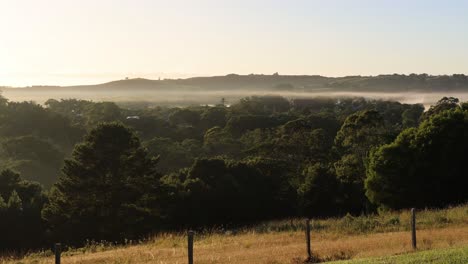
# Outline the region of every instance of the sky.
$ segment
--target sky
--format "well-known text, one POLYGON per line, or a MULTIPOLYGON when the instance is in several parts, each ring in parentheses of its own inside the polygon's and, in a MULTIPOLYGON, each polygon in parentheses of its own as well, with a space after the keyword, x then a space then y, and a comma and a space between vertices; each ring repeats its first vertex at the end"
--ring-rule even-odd
POLYGON ((78 0, 0 0, 0 86, 59 85, 90 84, 120 79, 139 77, 152 79, 251 73, 266 74, 303 74, 332 76, 424 73, 439 74, 468 73, 468 1, 394 0, 232 0, 78 0))

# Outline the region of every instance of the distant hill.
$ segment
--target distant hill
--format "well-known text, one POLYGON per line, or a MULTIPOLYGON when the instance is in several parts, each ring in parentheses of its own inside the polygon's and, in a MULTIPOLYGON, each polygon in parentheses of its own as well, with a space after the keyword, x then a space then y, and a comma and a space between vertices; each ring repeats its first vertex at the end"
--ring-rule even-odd
POLYGON ((425 74, 415 75, 417 74, 405 75, 392 74, 394 75, 381 75, 373 77, 365 77, 361 76, 338 78, 328 83, 327 86, 335 90, 370 91, 379 92, 429 92, 468 91, 468 76, 461 74, 433 76, 425 74))
POLYGON ((223 100, 231 104, 246 96, 259 95, 277 95, 290 98, 326 96, 355 96, 393 100, 408 103, 421 103, 427 106, 434 103, 443 96, 454 96, 464 100, 468 100, 468 77, 464 75, 436 76, 424 75, 396 75, 329 77, 314 75, 253 75, 241 75, 232 74, 224 76, 202 77, 179 79, 152 80, 140 78, 120 80, 93 85, 59 86, 37 86, 13 88, 9 87, 0 87, 2 95, 12 101, 33 101, 43 104, 49 99, 66 99, 71 98, 98 101, 131 102, 147 102, 154 106, 178 106, 216 104, 223 100))
MULTIPOLYGON (((272 91, 300 91, 311 92, 319 90, 343 91, 380 92, 434 92, 457 91, 468 91, 468 76, 461 74, 434 76, 423 74, 400 75, 398 74, 389 75, 367 76, 327 77, 315 75, 260 75, 256 74, 244 75, 231 74, 226 76, 198 77, 183 79, 152 80, 140 78, 113 81, 107 83, 92 85, 62 86, 43 86, 21 87, 25 89, 37 91, 56 91, 60 90, 85 91, 104 91, 125 90, 129 91, 140 90, 207 90, 211 91, 240 90, 251 90, 249 89, 272 91)), ((2 87, 3 90, 11 88, 2 87)))

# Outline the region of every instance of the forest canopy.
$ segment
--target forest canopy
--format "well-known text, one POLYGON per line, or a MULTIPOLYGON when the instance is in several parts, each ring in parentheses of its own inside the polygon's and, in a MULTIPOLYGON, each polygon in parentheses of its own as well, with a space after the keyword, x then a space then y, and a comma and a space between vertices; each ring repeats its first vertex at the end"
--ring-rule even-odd
POLYGON ((437 207, 466 202, 468 195, 462 188, 468 184, 464 166, 468 161, 463 152, 468 146, 468 108, 456 98, 443 98, 424 113, 423 105, 359 98, 329 98, 289 99, 277 96, 250 96, 230 106, 222 103, 214 106, 166 107, 124 107, 111 102, 95 102, 75 99, 49 100, 44 106, 31 102, 10 102, 2 99, 0 106, 0 225, 4 239, 0 250, 43 247, 55 239, 74 246, 93 240, 121 241, 142 238, 154 232, 216 226, 237 226, 263 220, 297 216, 316 217, 374 213, 380 208, 437 207), (19 220, 28 229, 22 229, 16 224, 19 220))

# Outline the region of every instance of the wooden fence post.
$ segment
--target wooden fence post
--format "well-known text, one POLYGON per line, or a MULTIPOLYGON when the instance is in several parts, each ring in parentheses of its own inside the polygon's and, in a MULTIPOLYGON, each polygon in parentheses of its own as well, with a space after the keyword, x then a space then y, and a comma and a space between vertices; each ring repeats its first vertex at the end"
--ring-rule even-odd
POLYGON ((193 264, 193 243, 194 233, 193 231, 189 231, 188 234, 188 262, 189 264, 193 264))
POLYGON ((55 264, 60 264, 61 262, 61 243, 56 243, 55 246, 55 264))
POLYGON ((412 248, 415 249, 417 248, 416 237, 416 215, 415 208, 412 208, 411 211, 411 224, 412 242, 412 248))
POLYGON ((311 259, 312 257, 311 248, 310 231, 310 219, 306 219, 305 224, 306 222, 306 237, 307 249, 308 259, 311 259))

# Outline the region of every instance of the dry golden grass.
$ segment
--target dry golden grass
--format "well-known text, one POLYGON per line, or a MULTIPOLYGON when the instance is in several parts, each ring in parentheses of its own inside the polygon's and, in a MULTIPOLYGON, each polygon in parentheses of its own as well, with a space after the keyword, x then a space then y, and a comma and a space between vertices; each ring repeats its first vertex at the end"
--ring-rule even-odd
MULTIPOLYGON (((196 238, 194 248, 196 263, 295 263, 294 259, 305 259, 305 240, 303 232, 296 231, 294 232, 280 232, 257 234, 252 232, 238 235, 227 235, 213 234, 196 238)), ((320 258, 330 260, 393 255, 412 251, 410 243, 410 232, 393 232, 343 236, 342 234, 322 232, 313 233, 312 246, 313 250, 320 258)), ((73 251, 65 253, 63 257, 63 263, 155 263, 159 264, 172 263, 187 263, 186 236, 168 234, 155 237, 154 241, 139 245, 114 248, 96 252, 85 252, 73 251)), ((468 245, 468 225, 431 229, 418 230, 418 244, 419 250, 423 250, 468 245)), ((53 256, 42 257, 32 255, 20 260, 4 260, 0 263, 35 263, 39 264, 48 263, 53 263, 53 256)))
MULTIPOLYGON (((385 212, 374 215, 353 217, 348 215, 341 218, 332 218, 312 221, 312 250, 320 260, 333 260, 388 256, 412 251, 410 243, 410 214, 408 210, 401 211, 385 212)), ((289 220, 271 221, 240 229, 236 235, 227 235, 215 230, 195 235, 195 263, 295 263, 300 263, 306 256, 304 221, 299 219, 287 219, 289 220)), ((118 246, 110 246, 97 243, 78 249, 67 250, 63 255, 63 263, 154 263, 158 264, 173 263, 187 263, 187 243, 185 235, 168 233, 157 236, 150 241, 136 245, 118 246)), ((417 214, 418 240, 418 250, 438 249, 468 246, 468 204, 436 210, 419 210, 417 214)), ((16 259, 6 256, 0 256, 0 264, 27 263, 43 264, 54 262, 51 250, 31 254, 21 259, 16 259)))

